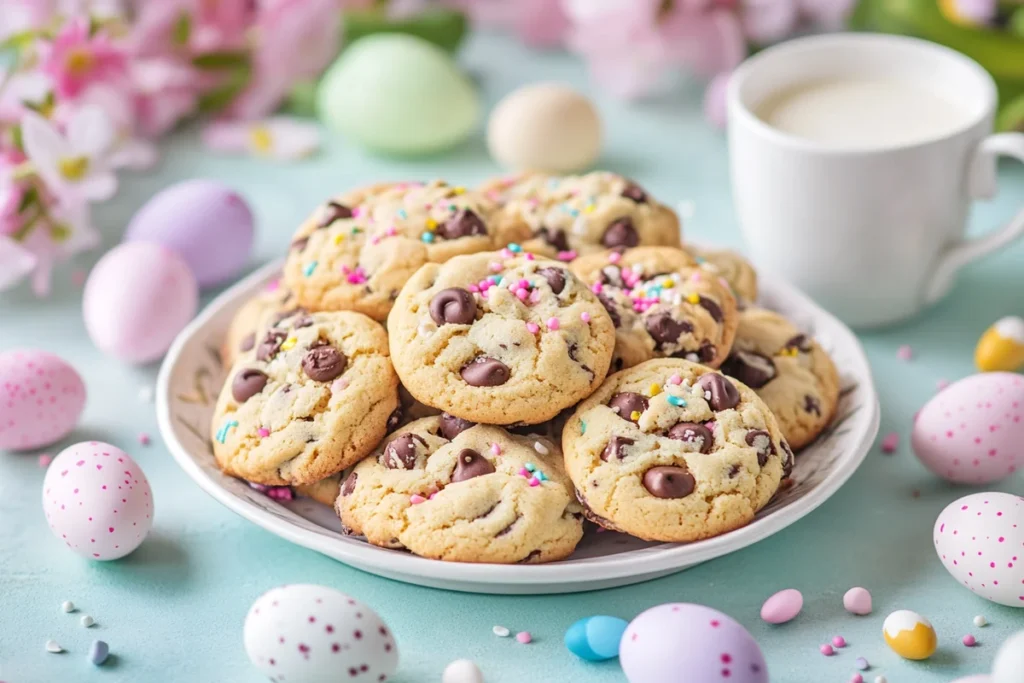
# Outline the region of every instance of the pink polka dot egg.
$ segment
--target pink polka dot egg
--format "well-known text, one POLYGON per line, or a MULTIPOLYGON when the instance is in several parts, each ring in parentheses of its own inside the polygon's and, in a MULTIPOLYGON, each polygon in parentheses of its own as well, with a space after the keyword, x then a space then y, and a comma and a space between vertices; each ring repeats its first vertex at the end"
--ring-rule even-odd
POLYGON ((919 460, 938 476, 955 483, 986 484, 1005 478, 1024 463, 1024 453, 1019 446, 1024 440, 1024 376, 1015 373, 993 372, 970 376, 947 387, 925 404, 916 417, 912 433, 912 447, 919 460))
POLYGON ((272 681, 286 681, 290 683, 333 683, 344 680, 379 682, 385 681, 394 674, 398 664, 398 649, 393 635, 382 619, 368 606, 334 589, 312 584, 294 584, 275 588, 260 596, 251 607, 244 624, 244 644, 250 660, 272 681))
POLYGON ((92 560, 114 560, 132 553, 144 540, 151 528, 153 515, 153 500, 150 485, 142 470, 127 453, 107 443, 92 441, 75 444, 62 451, 49 465, 43 484, 43 507, 47 521, 54 535, 76 553, 92 560))
POLYGON ((651 608, 637 616, 626 629, 619 648, 620 663, 629 683, 677 683, 683 679, 710 683, 767 683, 769 679, 765 659, 757 643, 743 626, 725 614, 702 605, 682 603, 670 603, 651 608))
POLYGON ((989 492, 968 495, 950 504, 938 516, 934 529, 934 545, 943 565, 956 580, 981 597, 1000 604, 1024 608, 1024 498, 1006 493, 989 492))
POLYGON ((67 436, 75 427, 85 405, 86 391, 84 384, 75 369, 58 356, 43 351, 28 349, 17 349, 0 353, 0 450, 27 450, 48 446, 67 436))

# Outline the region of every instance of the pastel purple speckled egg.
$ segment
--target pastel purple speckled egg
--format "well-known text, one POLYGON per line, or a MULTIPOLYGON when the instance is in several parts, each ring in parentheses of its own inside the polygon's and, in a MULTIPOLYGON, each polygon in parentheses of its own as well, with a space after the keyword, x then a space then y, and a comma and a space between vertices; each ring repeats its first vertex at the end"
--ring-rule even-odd
POLYGON ((47 521, 53 534, 79 555, 96 560, 114 560, 129 554, 143 542, 152 525, 153 501, 149 483, 141 469, 127 453, 107 443, 93 441, 75 444, 62 451, 49 466, 43 484, 43 507, 47 521))
POLYGON ((235 191, 223 184, 214 180, 196 179, 177 183, 154 195, 133 217, 125 233, 125 240, 159 243, 177 252, 189 266, 200 286, 205 287, 222 283, 238 275, 247 263, 254 242, 254 217, 246 201, 235 191))
POLYGON ((1024 377, 1015 373, 993 372, 973 375, 948 386, 928 402, 917 414, 912 433, 912 447, 919 460, 938 476, 956 483, 981 484, 995 482, 1008 476, 1024 463, 1024 452, 1019 448, 1024 439, 1024 377))
POLYGON ((47 352, 29 349, 15 349, 0 353, 0 449, 27 450, 47 446, 62 439, 74 429, 85 405, 86 391, 84 384, 75 369, 58 356, 47 352))
POLYGON ((83 311, 87 332, 100 350, 118 359, 132 363, 146 363, 157 359, 167 351, 176 336, 195 315, 198 305, 198 286, 189 268, 175 252, 158 244, 138 242, 118 245, 103 256, 90 273, 83 296, 83 311))
POLYGON ((244 645, 250 659, 270 680, 294 683, 333 683, 350 680, 372 682, 385 681, 394 674, 398 664, 398 649, 393 635, 380 617, 368 606, 334 589, 311 584, 294 584, 272 589, 257 599, 246 617, 244 628, 244 645))
POLYGON ((654 607, 642 613, 631 622, 625 632, 620 646, 619 659, 629 683, 678 683, 683 680, 704 683, 767 683, 769 679, 765 659, 757 643, 742 625, 723 613, 701 605, 682 603, 671 603, 654 607))

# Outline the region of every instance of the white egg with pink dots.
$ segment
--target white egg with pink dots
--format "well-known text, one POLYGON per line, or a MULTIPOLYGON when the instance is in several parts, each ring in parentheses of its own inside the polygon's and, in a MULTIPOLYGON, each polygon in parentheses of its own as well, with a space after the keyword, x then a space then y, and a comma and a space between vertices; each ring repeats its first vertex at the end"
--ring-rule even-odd
POLYGON ((944 566, 956 580, 981 597, 1000 604, 1024 608, 1024 498, 1007 493, 987 492, 965 496, 947 506, 937 518, 934 529, 934 542, 936 550, 944 566))
POLYGON ((292 683, 335 683, 340 680, 356 683, 381 683, 394 674, 398 663, 398 649, 393 635, 382 619, 366 605, 334 589, 310 584, 294 584, 272 589, 256 600, 246 617, 244 629, 244 643, 249 658, 270 680, 292 683))
POLYGON ((143 541, 151 529, 153 518, 153 500, 150 485, 141 468, 127 453, 107 443, 93 441, 75 444, 62 451, 52 462, 47 471, 43 487, 43 508, 51 531, 71 549, 84 557, 95 560, 111 560, 123 557, 134 551, 143 541))
POLYGON ((0 450, 27 450, 47 446, 65 437, 74 429, 85 405, 86 391, 80 376, 66 361, 51 353, 29 349, 17 349, 0 353, 0 450))

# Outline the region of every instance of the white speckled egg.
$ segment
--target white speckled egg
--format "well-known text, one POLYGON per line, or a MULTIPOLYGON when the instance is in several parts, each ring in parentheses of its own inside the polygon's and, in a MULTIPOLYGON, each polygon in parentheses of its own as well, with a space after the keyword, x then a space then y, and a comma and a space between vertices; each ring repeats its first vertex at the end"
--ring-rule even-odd
POLYGON ((364 604, 334 589, 311 584, 295 584, 272 589, 256 600, 245 619, 244 642, 249 659, 270 679, 295 683, 335 683, 341 680, 375 682, 384 681, 395 673, 398 662, 398 650, 393 636, 387 626, 375 612, 364 604))
POLYGON ((497 163, 514 170, 535 170, 562 173, 580 171, 592 165, 599 155, 601 146, 601 123, 597 111, 589 99, 569 87, 553 83, 541 83, 524 86, 510 93, 497 104, 489 118, 487 137, 489 151, 497 163))
POLYGON ((936 550, 944 566, 956 580, 980 596, 996 603, 1017 607, 1024 607, 1024 498, 1005 493, 989 492, 969 495, 959 499, 947 506, 939 515, 934 526, 934 542, 936 550))
POLYGON ((150 486, 142 470, 127 453, 109 444, 94 441, 75 444, 62 451, 53 461, 47 471, 43 488, 43 508, 51 531, 71 549, 84 557, 97 560, 114 560, 129 554, 142 543, 152 526, 153 502, 150 486))
POLYGON ((88 333, 95 344, 100 350, 118 359, 132 363, 146 363, 157 359, 167 351, 176 336, 195 315, 198 305, 198 284, 188 266, 175 251, 155 243, 131 242, 116 246, 103 256, 90 273, 83 296, 83 312, 88 333))
POLYGON ((990 483, 1004 478, 1016 470, 1024 460, 1020 444, 1024 442, 1024 377, 1015 373, 994 372, 974 375, 950 385, 930 400, 917 414, 912 433, 912 446, 917 457, 935 474, 952 482, 978 484, 990 483))
POLYGON ((85 405, 86 395, 85 386, 75 369, 58 356, 44 351, 29 349, 15 349, 0 353, 0 449, 25 450, 47 446, 62 439, 74 429, 85 405))
POLYGON ((1019 631, 1007 639, 1000 647, 994 660, 991 677, 991 683, 1024 683, 1024 631, 1019 631))

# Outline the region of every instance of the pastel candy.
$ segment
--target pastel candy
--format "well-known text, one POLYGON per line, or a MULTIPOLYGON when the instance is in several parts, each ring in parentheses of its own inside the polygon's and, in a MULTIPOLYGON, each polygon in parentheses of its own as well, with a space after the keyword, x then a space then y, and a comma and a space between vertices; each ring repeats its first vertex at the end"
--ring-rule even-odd
POLYGON ((0 353, 0 449, 27 450, 47 446, 61 440, 74 429, 85 405, 86 389, 78 373, 63 359, 48 352, 31 349, 16 349, 0 353))
POLYGON ((624 619, 608 616, 594 616, 581 619, 570 626, 565 635, 564 640, 566 647, 574 654, 583 659, 590 661, 601 661, 617 657, 622 636, 628 625, 624 619))
POLYGON ((844 607, 848 612, 858 615, 866 615, 871 613, 872 609, 872 597, 869 591, 861 587, 853 587, 844 594, 843 601, 844 607))
POLYGON ((803 605, 803 595, 796 589, 786 589, 775 594, 766 600, 761 609, 761 618, 765 621, 772 624, 780 624, 785 623, 795 618, 801 610, 803 605))

